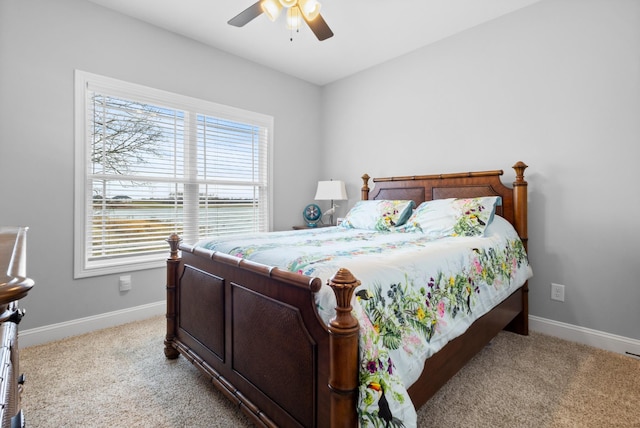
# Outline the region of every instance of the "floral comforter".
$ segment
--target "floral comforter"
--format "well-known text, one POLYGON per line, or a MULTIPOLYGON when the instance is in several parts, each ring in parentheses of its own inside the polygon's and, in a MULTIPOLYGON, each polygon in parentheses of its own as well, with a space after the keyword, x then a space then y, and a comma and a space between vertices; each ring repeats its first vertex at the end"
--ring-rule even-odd
MULTIPOLYGON (((354 295, 353 312, 360 325, 360 365, 359 416, 361 426, 394 426, 415 427, 417 415, 406 390, 420 376, 425 360, 454 338, 465 332, 471 323, 506 298, 532 275, 524 248, 514 229, 506 220, 496 216, 481 237, 452 237, 433 239, 419 233, 383 232, 335 227, 216 238, 199 242, 198 246, 307 275, 320 277, 325 284, 339 268, 348 268, 362 283, 354 295)), ((327 285, 316 296, 318 312, 326 323, 334 316, 335 296, 327 285)))

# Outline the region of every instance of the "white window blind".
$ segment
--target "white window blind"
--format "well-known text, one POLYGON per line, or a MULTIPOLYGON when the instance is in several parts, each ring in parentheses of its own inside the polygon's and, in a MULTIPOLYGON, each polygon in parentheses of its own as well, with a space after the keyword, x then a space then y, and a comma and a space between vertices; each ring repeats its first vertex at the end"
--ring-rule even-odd
POLYGON ((168 254, 166 239, 173 232, 180 234, 185 242, 192 243, 206 236, 270 230, 270 157, 273 118, 267 116, 77 71, 76 76, 76 144, 77 160, 76 183, 76 277, 124 271, 161 265, 168 254))

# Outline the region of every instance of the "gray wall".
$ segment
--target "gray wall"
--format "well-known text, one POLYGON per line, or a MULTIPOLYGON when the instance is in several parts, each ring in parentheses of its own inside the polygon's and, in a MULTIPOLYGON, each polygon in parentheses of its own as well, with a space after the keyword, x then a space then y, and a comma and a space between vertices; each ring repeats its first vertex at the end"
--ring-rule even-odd
POLYGON ((243 60, 236 57, 80 0, 0 0, 0 197, 3 203, 0 213, 0 225, 30 225, 28 244, 28 272, 36 281, 36 287, 22 303, 28 312, 20 328, 28 329, 160 301, 164 299, 165 274, 162 269, 132 272, 133 289, 122 295, 118 289, 118 274, 79 280, 73 280, 74 122, 73 94, 74 68, 275 116, 274 183, 274 229, 286 229, 301 221, 302 208, 312 200, 320 166, 311 160, 318 158, 320 89, 316 86, 243 60), (297 93, 296 97, 281 97, 285 93, 297 93), (300 144, 303 135, 306 145, 300 144))
MULTIPOLYGON (((640 137, 640 2, 636 0, 546 0, 328 86, 323 89, 323 138, 326 172, 335 177, 344 171, 354 171, 348 179, 366 172, 372 176, 402 175, 504 168, 507 183, 514 181, 511 166, 520 159, 529 165, 529 253, 535 276, 530 282, 530 314, 640 340, 640 230, 637 219, 640 208, 637 173, 640 137), (566 302, 550 301, 550 283, 566 284, 566 302)), ((354 204, 360 183, 355 178, 348 183, 349 204, 354 204)))

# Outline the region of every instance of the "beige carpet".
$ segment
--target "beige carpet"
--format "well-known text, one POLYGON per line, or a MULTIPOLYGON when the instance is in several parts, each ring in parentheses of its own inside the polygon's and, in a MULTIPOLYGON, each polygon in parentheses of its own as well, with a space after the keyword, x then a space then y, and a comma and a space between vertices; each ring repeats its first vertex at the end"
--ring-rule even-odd
MULTIPOLYGON (((27 425, 32 427, 250 427, 250 421, 232 405, 186 359, 166 360, 163 353, 164 317, 156 317, 151 319, 21 350, 20 368, 27 378, 23 394, 23 404, 27 425)), ((476 357, 418 412, 420 427, 595 427, 640 427, 640 360, 602 351, 534 333, 527 337, 502 333, 476 357)))

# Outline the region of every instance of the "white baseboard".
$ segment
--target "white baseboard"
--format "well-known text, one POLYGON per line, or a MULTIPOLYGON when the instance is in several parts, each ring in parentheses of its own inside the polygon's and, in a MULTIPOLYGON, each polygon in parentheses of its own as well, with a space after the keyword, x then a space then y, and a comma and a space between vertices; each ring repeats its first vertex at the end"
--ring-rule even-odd
POLYGON ((597 348, 629 356, 636 358, 640 358, 640 340, 633 339, 608 333, 556 321, 533 316, 529 316, 529 326, 531 330, 551 336, 557 337, 562 339, 587 345, 597 348))
POLYGON ((19 346, 22 348, 41 344, 101 329, 150 318, 157 315, 165 314, 166 310, 166 301, 159 301, 161 302, 152 303, 122 310, 97 315, 78 319, 41 327, 19 331, 19 346))

